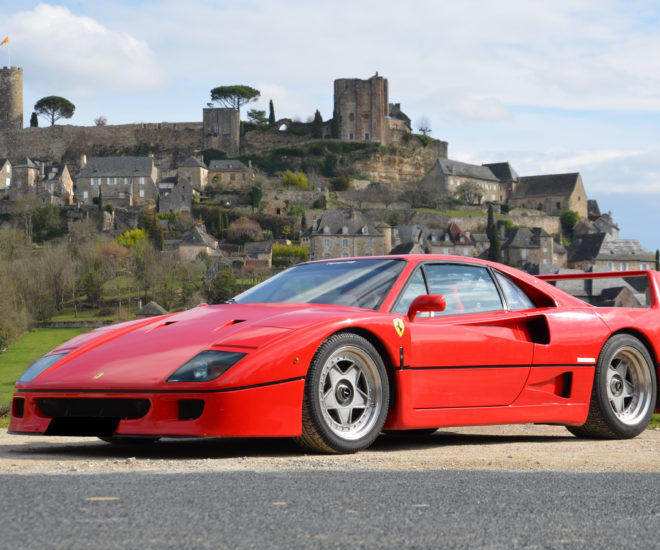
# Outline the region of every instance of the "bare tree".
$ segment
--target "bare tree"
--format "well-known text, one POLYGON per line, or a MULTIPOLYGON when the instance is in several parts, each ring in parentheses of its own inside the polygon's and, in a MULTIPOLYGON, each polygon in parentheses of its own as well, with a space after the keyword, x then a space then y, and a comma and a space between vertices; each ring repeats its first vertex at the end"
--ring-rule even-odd
POLYGON ((97 126, 106 126, 108 121, 107 122, 107 118, 104 116, 102 115, 97 118, 94 119, 94 124, 97 126))
POLYGON ((422 114, 417 121, 418 132, 419 131, 425 136, 429 135, 432 131, 430 127, 430 123, 429 118, 422 114))
POLYGON ((465 181, 458 186, 457 193, 457 198, 470 205, 477 205, 481 204, 484 195, 481 187, 476 182, 470 181, 465 181))

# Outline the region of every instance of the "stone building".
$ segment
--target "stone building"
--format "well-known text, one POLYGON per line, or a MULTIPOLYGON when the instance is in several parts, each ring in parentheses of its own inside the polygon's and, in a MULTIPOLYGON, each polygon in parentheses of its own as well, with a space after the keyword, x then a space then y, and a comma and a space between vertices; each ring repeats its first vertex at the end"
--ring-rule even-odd
POLYGON ((568 267, 588 271, 617 271, 653 269, 655 258, 653 253, 647 252, 636 239, 617 239, 607 233, 602 233, 585 235, 571 244, 568 250, 568 267))
POLYGON ((518 181, 518 176, 508 163, 502 163, 483 165, 474 165, 444 158, 439 158, 433 167, 424 177, 419 186, 434 189, 440 194, 449 197, 456 197, 464 185, 473 184, 481 196, 478 203, 492 202, 503 203, 507 201, 513 186, 518 181))
POLYGON ((36 193, 36 186, 39 176, 39 168, 29 157, 24 157, 12 166, 11 174, 10 198, 14 200, 32 193, 36 193))
POLYGON ((185 180, 192 184, 193 187, 198 191, 202 191, 208 182, 208 168, 202 161, 193 156, 191 156, 178 165, 177 170, 177 181, 185 180))
POLYGON ((47 165, 41 164, 41 177, 37 184, 37 192, 41 197, 43 201, 63 206, 72 204, 74 199, 73 180, 66 164, 55 164, 47 165))
POLYGON ((208 184, 215 185, 221 184, 224 189, 244 189, 249 187, 253 184, 254 178, 253 172, 250 168, 240 161, 236 160, 212 160, 209 165, 208 172, 208 184))
POLYGON ((218 248, 218 241, 207 233, 203 225, 197 224, 192 230, 184 234, 179 244, 178 250, 180 258, 184 261, 192 261, 196 259, 200 253, 204 253, 210 256, 222 255, 218 248))
POLYGON ((5 66, 0 71, 0 131, 9 130, 23 129, 23 72, 22 68, 5 66))
POLYGON ((158 211, 162 213, 179 213, 190 216, 192 208, 193 197, 199 194, 191 182, 184 178, 179 180, 170 188, 161 186, 160 191, 160 195, 158 203, 158 211))
POLYGON ((526 264, 534 264, 540 266, 556 265, 562 267, 566 265, 567 258, 565 248, 559 243, 555 241, 551 235, 541 228, 516 227, 509 230, 506 235, 501 247, 503 261, 508 264, 522 267, 526 264))
POLYGON ((120 206, 130 206, 142 204, 150 200, 155 202, 158 197, 158 190, 156 184, 158 177, 158 171, 152 157, 143 157, 123 156, 121 157, 97 157, 83 158, 81 162, 82 166, 76 178, 76 197, 81 204, 89 204, 93 202, 93 198, 98 197, 101 190, 105 204, 110 202, 120 206))
POLYGON ((240 114, 237 109, 229 108, 205 108, 203 111, 203 139, 204 149, 218 149, 224 151, 230 156, 235 156, 239 154, 240 136, 240 114))
POLYGON ((463 231, 455 222, 451 222, 448 226, 446 230, 429 230, 427 234, 427 239, 431 253, 436 254, 455 255, 459 256, 476 257, 479 253, 475 243, 469 234, 463 231))
POLYGON ((559 215, 564 211, 570 210, 578 213, 581 219, 588 219, 588 201, 580 173, 568 173, 566 174, 540 175, 536 176, 520 177, 510 202, 513 206, 541 210, 551 215, 559 215))
POLYGON ((392 141, 391 132, 396 131, 410 133, 410 119, 401 111, 400 104, 389 104, 388 80, 377 73, 367 80, 357 79, 338 79, 334 81, 334 114, 338 117, 339 139, 346 141, 372 141, 388 144, 392 141))
POLYGON ((391 227, 383 223, 375 225, 366 215, 354 210, 326 210, 320 219, 314 221, 310 227, 301 235, 301 243, 310 248, 310 259, 319 259, 344 257, 381 255, 388 254, 392 247, 391 227))

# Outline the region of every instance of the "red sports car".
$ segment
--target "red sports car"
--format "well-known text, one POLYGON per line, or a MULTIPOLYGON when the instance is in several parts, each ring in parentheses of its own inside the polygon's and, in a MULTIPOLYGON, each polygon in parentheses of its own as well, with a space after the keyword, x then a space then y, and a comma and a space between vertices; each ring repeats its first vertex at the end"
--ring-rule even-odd
MULTIPOLYGON (((382 431, 430 430, 445 426, 521 423, 561 423, 577 436, 630 439, 645 429, 656 407, 658 358, 660 354, 660 272, 625 272, 625 276, 647 279, 646 307, 594 307, 537 278, 506 266, 470 258, 420 255, 338 259, 300 264, 219 305, 202 305, 184 312, 105 327, 74 338, 38 360, 18 380, 12 406, 10 433, 97 436, 110 441, 167 436, 292 436, 306 449, 323 452, 351 453, 368 447, 382 431)), ((586 274, 579 279, 600 277, 604 274, 586 274)))

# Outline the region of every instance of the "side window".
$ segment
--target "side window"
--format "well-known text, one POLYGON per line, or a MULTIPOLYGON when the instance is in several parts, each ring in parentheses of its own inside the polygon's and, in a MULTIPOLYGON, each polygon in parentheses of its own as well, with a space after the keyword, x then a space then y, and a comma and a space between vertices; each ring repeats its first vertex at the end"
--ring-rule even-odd
POLYGON ((444 295, 447 305, 445 311, 439 315, 449 315, 502 310, 503 306, 498 290, 487 269, 483 267, 452 264, 437 264, 424 266, 430 293, 444 295))
POLYGON ((506 276, 496 271, 495 274, 497 281, 501 288, 508 306, 512 310, 516 310, 531 309, 537 307, 534 303, 519 286, 506 276))
POLYGON ((417 296, 427 294, 427 292, 421 268, 417 269, 405 287, 393 312, 406 315, 410 306, 410 305, 417 296))

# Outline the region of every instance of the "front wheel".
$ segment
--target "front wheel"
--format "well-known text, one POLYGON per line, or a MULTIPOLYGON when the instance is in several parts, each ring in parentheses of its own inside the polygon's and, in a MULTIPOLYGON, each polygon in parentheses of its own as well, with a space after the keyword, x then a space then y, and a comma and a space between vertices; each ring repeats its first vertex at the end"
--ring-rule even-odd
POLYGON ((350 333, 338 333, 327 339, 318 349, 309 368, 305 384, 302 414, 303 432, 295 441, 303 447, 312 451, 330 453, 352 453, 366 448, 377 438, 386 418, 389 400, 389 385, 387 373, 382 359, 372 344, 361 336, 350 333))
POLYGON ((623 439, 635 437, 645 430, 654 412, 657 388, 656 375, 653 363, 646 347, 636 338, 630 335, 616 335, 606 342, 600 354, 596 368, 588 416, 586 422, 581 426, 567 428, 574 434, 581 437, 623 439))

